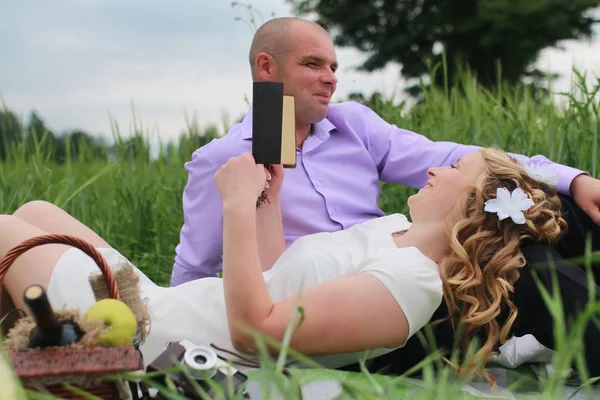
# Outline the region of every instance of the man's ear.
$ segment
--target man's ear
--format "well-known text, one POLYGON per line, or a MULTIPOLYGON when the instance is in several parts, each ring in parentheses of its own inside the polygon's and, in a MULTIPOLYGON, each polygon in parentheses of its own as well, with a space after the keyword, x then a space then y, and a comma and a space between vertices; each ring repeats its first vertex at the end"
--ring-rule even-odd
POLYGON ((261 52, 256 55, 255 61, 255 67, 256 73, 258 80, 263 81, 274 81, 278 73, 278 66, 273 56, 265 52, 261 52))

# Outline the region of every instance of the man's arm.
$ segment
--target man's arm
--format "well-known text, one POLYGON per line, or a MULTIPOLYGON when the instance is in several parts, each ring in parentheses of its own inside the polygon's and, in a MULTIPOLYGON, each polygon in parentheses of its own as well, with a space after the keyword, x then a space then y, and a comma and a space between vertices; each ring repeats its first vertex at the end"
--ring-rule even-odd
POLYGON ((217 189, 214 182, 215 167, 207 160, 202 151, 197 151, 193 154, 191 162, 185 164, 188 171, 188 181, 183 193, 183 204, 184 224, 180 233, 180 242, 176 249, 176 254, 171 279, 171 286, 175 286, 192 280, 216 275, 221 269, 222 243, 222 203, 217 189))
MULTIPOLYGON (((395 183, 416 188, 421 188, 427 180, 426 172, 429 167, 448 166, 459 158, 478 150, 480 146, 466 145, 449 142, 439 141, 435 142, 423 135, 399 128, 394 125, 388 123, 367 107, 362 106, 356 110, 361 114, 355 121, 364 124, 361 128, 368 132, 366 139, 368 149, 379 171, 381 180, 395 183)), ((525 163, 531 161, 537 164, 552 164, 559 177, 557 188, 559 193, 571 195, 570 188, 572 182, 575 177, 586 172, 570 167, 555 163, 541 155, 531 157, 510 153, 518 160, 525 163)))

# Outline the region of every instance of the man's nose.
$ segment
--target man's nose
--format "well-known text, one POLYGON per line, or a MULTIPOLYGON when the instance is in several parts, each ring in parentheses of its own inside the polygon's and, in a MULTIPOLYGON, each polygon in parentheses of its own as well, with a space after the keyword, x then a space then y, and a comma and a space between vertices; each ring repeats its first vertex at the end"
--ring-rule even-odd
POLYGON ((322 76, 322 82, 327 83, 335 86, 337 83, 337 78, 334 72, 331 68, 327 68, 323 75, 322 76))

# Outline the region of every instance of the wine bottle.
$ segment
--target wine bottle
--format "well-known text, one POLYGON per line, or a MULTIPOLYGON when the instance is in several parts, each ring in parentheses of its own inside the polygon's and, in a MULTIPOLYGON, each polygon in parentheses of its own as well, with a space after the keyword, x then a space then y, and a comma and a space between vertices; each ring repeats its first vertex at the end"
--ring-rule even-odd
POLYGON ((36 326, 30 340, 29 348, 40 348, 69 345, 80 340, 83 334, 79 326, 73 321, 59 321, 54 312, 50 304, 45 291, 40 285, 32 285, 27 288, 24 293, 24 300, 35 320, 36 326))

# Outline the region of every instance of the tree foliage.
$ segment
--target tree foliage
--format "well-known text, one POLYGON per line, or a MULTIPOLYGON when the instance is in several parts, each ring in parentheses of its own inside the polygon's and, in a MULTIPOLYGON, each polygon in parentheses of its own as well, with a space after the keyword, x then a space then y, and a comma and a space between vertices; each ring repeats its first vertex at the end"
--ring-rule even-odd
MULTIPOLYGON (((540 71, 530 69, 543 48, 555 46, 562 40, 587 38, 591 37, 593 24, 598 22, 593 16, 592 10, 600 5, 600 0, 376 0, 372 1, 356 0, 286 0, 293 5, 295 14, 302 16, 316 14, 316 21, 331 33, 336 45, 355 48, 368 54, 368 58, 358 69, 369 71, 381 69, 391 61, 401 64, 403 78, 419 78, 429 73, 432 66, 442 62, 442 53, 448 58, 448 77, 453 80, 460 65, 477 74, 479 82, 488 88, 497 84, 498 72, 508 84, 516 84, 529 74, 539 76, 540 71)), ((443 74, 437 74, 438 79, 443 79, 443 74)))

